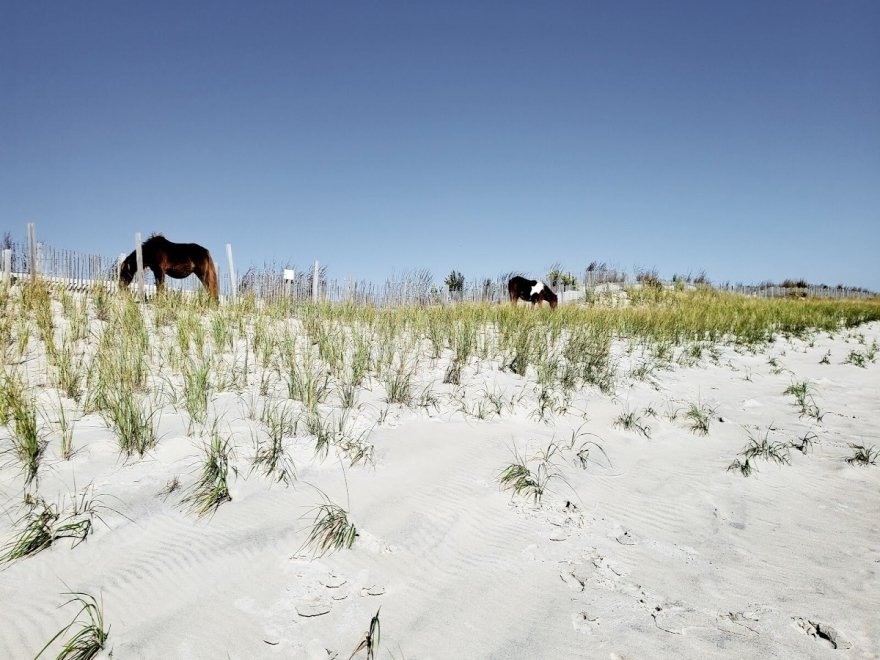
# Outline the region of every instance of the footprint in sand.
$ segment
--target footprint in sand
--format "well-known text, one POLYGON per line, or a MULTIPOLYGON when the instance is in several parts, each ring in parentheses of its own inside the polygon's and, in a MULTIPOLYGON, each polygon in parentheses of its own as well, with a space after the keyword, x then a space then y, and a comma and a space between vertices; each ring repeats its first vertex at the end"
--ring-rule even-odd
POLYGON ((751 637, 759 635, 760 620, 756 613, 739 611, 737 612, 729 612, 717 615, 716 626, 720 631, 735 635, 751 637))
POLYGON ((793 621, 797 629, 818 641, 820 641, 834 649, 847 649, 852 648, 852 644, 833 626, 829 624, 806 619, 801 617, 793 617, 793 621))
POLYGON ((311 600, 298 603, 295 608, 300 617, 310 618, 323 615, 329 613, 331 610, 331 606, 329 602, 322 600, 311 600))

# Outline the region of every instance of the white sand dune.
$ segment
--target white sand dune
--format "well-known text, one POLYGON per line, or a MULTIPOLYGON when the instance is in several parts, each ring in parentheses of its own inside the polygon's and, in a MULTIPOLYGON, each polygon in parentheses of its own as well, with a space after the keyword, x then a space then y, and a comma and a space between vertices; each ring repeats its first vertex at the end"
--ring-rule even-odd
MULTIPOLYGON (((200 441, 187 437, 185 417, 166 407, 158 446, 141 460, 120 458, 113 435, 95 415, 80 420, 73 440, 77 455, 60 461, 55 437, 40 471, 39 491, 50 502, 91 484, 107 508, 93 535, 73 549, 67 541, 0 569, 0 658, 31 658, 76 613, 72 605, 59 610, 67 590, 101 595, 113 658, 348 658, 380 606, 381 657, 406 658, 878 658, 880 652, 880 467, 849 466, 850 443, 880 445, 880 365, 856 366, 842 363, 855 340, 822 334, 809 342, 780 340, 758 355, 720 346, 717 360, 655 373, 651 382, 621 378, 614 396, 584 388, 568 412, 541 423, 533 417, 534 395, 523 379, 486 364, 471 364, 463 376, 473 392, 484 381, 526 397, 515 409, 484 421, 456 412, 445 396, 441 364, 419 376, 437 381, 439 411, 394 407, 369 437, 376 448, 375 466, 344 468, 333 454, 318 461, 310 438, 293 439, 298 480, 289 488, 250 470, 252 428, 236 395, 216 395, 213 406, 234 439, 237 476, 231 482, 232 500, 201 520, 181 507, 179 491, 163 497, 161 491, 175 477, 189 487, 199 467, 200 441), (499 490, 498 474, 513 459, 512 447, 530 456, 554 439, 567 442, 576 428, 603 447, 611 464, 594 448, 585 470, 565 454, 540 506, 499 490), (313 559, 302 549, 319 496, 312 483, 349 510, 360 534, 353 548, 313 559), (790 466, 756 460, 757 472, 748 478, 726 469, 748 441, 748 432, 784 442, 814 431, 818 439, 809 453, 790 451, 790 466), (795 379, 812 382, 823 421, 801 418, 785 388, 795 379), (714 407, 708 436, 691 433, 682 412, 698 400, 714 407), (650 438, 613 424, 623 410, 635 411, 650 428, 650 438), (767 357, 774 355, 783 371, 774 374, 767 357)), ((0 467, 0 543, 12 539, 24 482, 16 462, 0 467)), ((377 423, 385 392, 376 384, 362 395, 361 423, 377 423)), ((859 327, 868 342, 880 339, 880 323, 859 327)), ((0 428, 2 448, 9 446, 10 431, 0 428)))

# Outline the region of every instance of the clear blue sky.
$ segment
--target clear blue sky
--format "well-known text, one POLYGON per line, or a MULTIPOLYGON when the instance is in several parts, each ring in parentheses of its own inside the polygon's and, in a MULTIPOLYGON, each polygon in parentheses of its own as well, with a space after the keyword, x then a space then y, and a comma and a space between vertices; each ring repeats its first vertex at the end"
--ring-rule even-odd
POLYGON ((225 242, 233 245, 239 270, 265 261, 303 265, 317 258, 336 276, 380 280, 394 271, 428 267, 439 281, 454 267, 471 278, 517 269, 539 275, 555 261, 578 272, 595 258, 624 268, 656 267, 662 276, 704 270, 714 282, 794 278, 880 288, 880 1, 867 1, 427 2, 26 2, 0 0, 0 228, 24 239, 28 220, 36 222, 40 239, 51 245, 112 255, 131 250, 134 232, 162 231, 173 240, 202 242, 222 259, 225 242))

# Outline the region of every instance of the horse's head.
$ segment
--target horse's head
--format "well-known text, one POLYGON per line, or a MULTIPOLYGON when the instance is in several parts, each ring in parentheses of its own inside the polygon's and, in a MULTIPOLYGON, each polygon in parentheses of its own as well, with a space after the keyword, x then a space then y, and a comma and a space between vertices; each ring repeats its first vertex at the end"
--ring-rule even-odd
POLYGON ((550 309, 555 309, 558 304, 558 298, 556 294, 548 289, 545 289, 545 298, 549 303, 550 309))
POLYGON ((120 283, 124 286, 128 286, 132 281, 136 272, 136 265, 133 259, 129 257, 122 261, 119 266, 119 277, 120 283))

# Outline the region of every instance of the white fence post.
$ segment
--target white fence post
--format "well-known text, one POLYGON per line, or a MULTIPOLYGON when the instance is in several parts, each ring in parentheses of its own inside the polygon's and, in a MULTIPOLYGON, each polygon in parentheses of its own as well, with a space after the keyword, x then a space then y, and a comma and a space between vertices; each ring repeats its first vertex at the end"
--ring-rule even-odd
POLYGON ((316 260, 314 263, 313 274, 312 291, 312 295, 313 303, 317 303, 319 296, 319 262, 316 260))
POLYGON ((31 281, 36 283, 37 273, 37 250, 35 232, 35 223, 28 223, 28 235, 29 251, 31 275, 31 281))
POLYGON ((230 297, 233 302, 237 299, 237 283, 234 266, 231 243, 226 243, 226 253, 228 262, 230 281, 230 297))
POLYGON ((145 276, 143 268, 143 257, 142 250, 141 233, 137 232, 135 235, 135 246, 137 270, 138 286, 138 295, 141 302, 145 301, 145 276))

